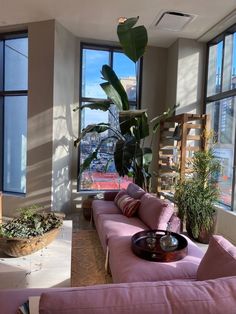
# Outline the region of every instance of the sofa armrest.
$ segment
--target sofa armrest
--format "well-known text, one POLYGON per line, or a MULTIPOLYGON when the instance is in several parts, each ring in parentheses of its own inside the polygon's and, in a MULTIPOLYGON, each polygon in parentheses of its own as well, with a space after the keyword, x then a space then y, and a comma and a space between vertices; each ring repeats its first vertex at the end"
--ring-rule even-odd
POLYGON ((113 201, 118 193, 120 191, 107 191, 105 192, 104 193, 104 200, 109 201, 113 201))
POLYGON ((171 217, 169 221, 170 225, 170 228, 172 232, 180 233, 181 231, 181 221, 180 219, 176 214, 175 212, 171 217))

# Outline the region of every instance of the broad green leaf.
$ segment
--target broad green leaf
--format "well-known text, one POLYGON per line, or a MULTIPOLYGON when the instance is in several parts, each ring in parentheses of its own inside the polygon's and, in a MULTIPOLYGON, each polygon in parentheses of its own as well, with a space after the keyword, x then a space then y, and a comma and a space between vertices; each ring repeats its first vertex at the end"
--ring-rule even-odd
POLYGON ((130 18, 125 21, 126 22, 120 23, 118 24, 117 29, 117 34, 121 45, 124 52, 133 62, 138 62, 139 58, 143 56, 148 40, 147 32, 146 28, 142 25, 142 26, 133 27, 137 22, 139 18, 139 17, 135 18, 130 18))
POLYGON ((79 175, 79 177, 82 173, 83 172, 90 167, 91 164, 94 159, 97 159, 97 155, 98 151, 97 150, 95 151, 88 156, 80 166, 80 170, 79 175))
POLYGON ((84 136, 88 133, 94 132, 98 133, 102 133, 108 130, 109 129, 111 129, 110 124, 104 123, 98 123, 100 124, 95 124, 89 125, 85 128, 83 129, 81 134, 74 142, 74 146, 77 147, 80 143, 84 136))
POLYGON ((119 112, 120 129, 121 129, 122 134, 130 133, 136 136, 138 141, 139 140, 149 135, 149 130, 147 117, 146 110, 131 110, 127 111, 123 111, 119 112))
POLYGON ((170 117, 174 115, 176 108, 180 105, 174 105, 174 106, 170 108, 166 111, 164 112, 160 115, 153 118, 150 122, 151 123, 155 123, 153 127, 153 133, 156 133, 160 126, 160 123, 170 117))
POLYGON ((108 111, 110 107, 111 103, 110 101, 100 101, 102 102, 97 102, 93 103, 85 104, 81 106, 77 106, 77 107, 73 109, 74 112, 80 110, 85 109, 83 108, 88 108, 92 110, 97 110, 108 111))
MULTIPOLYGON (((109 82, 116 91, 120 98, 122 104, 121 107, 119 105, 119 109, 122 110, 128 110, 129 108, 129 103, 127 94, 123 86, 118 78, 116 74, 111 67, 107 65, 103 65, 101 73, 102 73, 104 79, 109 82)), ((113 100, 108 93, 107 96, 113 100)), ((101 86, 103 85, 102 83, 101 86)))
POLYGON ((113 103, 117 106, 119 110, 122 110, 123 105, 122 100, 119 94, 115 89, 110 83, 106 82, 106 83, 99 84, 105 92, 106 94, 113 103))

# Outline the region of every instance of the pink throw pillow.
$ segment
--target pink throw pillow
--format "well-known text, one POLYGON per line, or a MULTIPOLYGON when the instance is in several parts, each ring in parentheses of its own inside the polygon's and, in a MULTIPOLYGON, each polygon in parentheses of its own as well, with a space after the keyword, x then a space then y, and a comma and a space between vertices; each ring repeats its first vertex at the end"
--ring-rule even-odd
POLYGON ((174 207, 169 203, 165 200, 162 200, 148 193, 147 193, 143 195, 141 199, 141 204, 138 213, 139 218, 148 226, 152 229, 157 229, 166 230, 168 221, 169 221, 171 217, 174 212, 174 207))
POLYGON ((133 183, 130 183, 127 188, 127 194, 131 197, 135 199, 140 199, 145 193, 145 192, 142 188, 137 185, 133 183))
POLYGON ((236 276, 236 247, 223 237, 218 235, 213 235, 210 241, 209 246, 198 268, 197 273, 197 280, 204 280, 220 278, 221 277, 236 276))
POLYGON ((120 208, 123 214, 128 217, 132 217, 136 212, 138 209, 140 205, 140 200, 136 199, 133 198, 128 195, 125 190, 121 190, 116 196, 114 201, 116 205, 120 208))

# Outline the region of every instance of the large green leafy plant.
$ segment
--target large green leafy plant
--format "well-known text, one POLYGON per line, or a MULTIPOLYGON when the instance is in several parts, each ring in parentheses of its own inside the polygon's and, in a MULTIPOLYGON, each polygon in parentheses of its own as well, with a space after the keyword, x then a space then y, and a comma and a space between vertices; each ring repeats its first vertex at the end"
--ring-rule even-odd
POLYGON ((219 190, 217 186, 217 179, 220 169, 220 161, 215 157, 213 149, 206 149, 206 150, 195 152, 193 158, 191 166, 192 168, 192 175, 190 178, 177 182, 175 193, 175 201, 177 204, 180 218, 185 221, 188 228, 194 238, 198 239, 202 231, 210 231, 213 227, 215 216, 215 202, 217 201, 219 194, 219 190))
MULTIPOLYGON (((150 128, 153 135, 156 132, 162 119, 166 118, 172 115, 175 110, 175 106, 171 108, 159 116, 149 121, 146 110, 130 110, 129 102, 127 94, 124 88, 116 74, 111 67, 107 65, 103 65, 101 72, 104 81, 100 86, 105 92, 108 98, 107 100, 83 105, 74 109, 74 111, 81 110, 88 108, 95 110, 109 111, 112 116, 111 105, 114 104, 119 112, 119 128, 114 128, 110 123, 103 123, 88 125, 82 132, 79 138, 75 139, 75 146, 79 145, 86 134, 91 132, 102 133, 110 130, 109 135, 101 140, 96 147, 88 156, 80 167, 80 176, 83 171, 89 168, 94 159, 98 159, 99 153, 103 145, 109 142, 116 142, 113 154, 116 171, 121 176, 129 175, 133 177, 135 183, 148 190, 150 179, 149 166, 152 160, 152 151, 151 147, 145 147, 145 139, 149 136, 150 128)), ((125 20, 117 25, 117 34, 122 48, 124 52, 133 62, 137 63, 144 53, 148 42, 147 30, 143 25, 135 26, 138 21, 139 17, 134 17, 125 20)))

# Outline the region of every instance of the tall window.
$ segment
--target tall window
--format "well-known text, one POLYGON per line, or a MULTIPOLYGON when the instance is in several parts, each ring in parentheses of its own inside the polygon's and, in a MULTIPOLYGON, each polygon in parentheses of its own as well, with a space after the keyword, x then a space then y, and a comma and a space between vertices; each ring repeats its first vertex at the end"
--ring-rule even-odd
POLYGON ((1 164, 0 171, 0 187, 1 191, 9 193, 26 193, 26 154, 27 118, 27 101, 28 79, 28 39, 26 34, 10 34, 6 35, 0 35, 0 117, 1 121, 0 134, 0 143, 1 149, 0 160, 1 164))
POLYGON ((208 68, 206 94, 206 113, 211 116, 211 126, 214 131, 214 147, 215 153, 221 162, 222 168, 218 181, 220 192, 220 201, 224 204, 233 208, 235 184, 235 144, 236 98, 236 24, 215 39, 208 43, 208 68))
MULTIPOLYGON (((80 95, 80 103, 82 104, 105 100, 107 96, 99 84, 103 82, 101 78, 101 69, 104 64, 111 66, 119 78, 127 93, 130 104, 130 108, 135 109, 139 100, 139 83, 136 78, 139 73, 140 67, 139 63, 136 69, 135 64, 122 53, 119 49, 112 47, 106 47, 83 44, 81 46, 81 72, 80 95)), ((89 169, 82 174, 79 181, 79 190, 104 190, 125 188, 131 180, 130 178, 120 178, 116 172, 114 162, 112 157, 115 143, 105 143, 102 147, 99 158, 92 163, 89 169)), ((117 123, 118 114, 116 106, 112 105, 110 113, 99 110, 91 110, 87 108, 82 110, 80 116, 80 132, 88 125, 104 122, 109 123, 113 126, 118 127, 118 121, 117 123)), ((107 137, 108 133, 104 133, 98 134, 88 133, 80 145, 80 157, 79 162, 81 164, 91 151, 97 146, 96 144, 102 140, 102 138, 107 137)))

